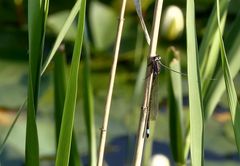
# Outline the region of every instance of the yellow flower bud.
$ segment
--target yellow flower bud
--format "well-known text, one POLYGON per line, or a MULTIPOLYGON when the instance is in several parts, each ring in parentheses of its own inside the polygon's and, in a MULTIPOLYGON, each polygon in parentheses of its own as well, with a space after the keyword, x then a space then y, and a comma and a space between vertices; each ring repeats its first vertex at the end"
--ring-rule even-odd
POLYGON ((166 38, 166 39, 171 41, 176 39, 176 38, 180 37, 183 31, 184 27, 184 21, 183 14, 180 8, 176 6, 172 5, 172 6, 167 7, 164 12, 162 20, 161 33, 162 37, 166 38))

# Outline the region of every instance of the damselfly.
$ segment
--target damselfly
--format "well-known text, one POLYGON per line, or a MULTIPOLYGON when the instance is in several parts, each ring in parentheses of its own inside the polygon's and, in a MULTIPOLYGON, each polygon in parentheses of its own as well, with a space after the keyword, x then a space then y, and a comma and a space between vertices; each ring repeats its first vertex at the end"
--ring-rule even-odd
POLYGON ((152 82, 152 86, 149 88, 151 89, 149 103, 148 109, 147 120, 145 129, 146 133, 146 137, 148 138, 150 134, 150 130, 149 125, 150 118, 155 121, 158 109, 158 76, 160 72, 160 57, 156 55, 157 56, 150 57, 149 61, 150 63, 148 64, 150 68, 151 73, 153 76, 152 82))
MULTIPOLYGON (((150 57, 148 67, 150 67, 150 74, 154 75, 153 76, 152 83, 150 89, 149 105, 145 108, 145 111, 147 111, 147 116, 145 126, 144 137, 146 133, 146 137, 148 138, 150 134, 150 125, 149 127, 150 119, 155 121, 157 113, 159 109, 159 98, 158 85, 159 87, 158 80, 158 75, 160 74, 160 70, 161 66, 170 71, 181 75, 187 77, 188 77, 188 74, 184 73, 180 72, 182 71, 177 71, 165 65, 161 62, 161 58, 157 55, 156 56, 150 57)), ((211 78, 210 81, 214 81, 218 79, 215 78, 211 78)), ((148 75, 149 77, 149 72, 148 75)))

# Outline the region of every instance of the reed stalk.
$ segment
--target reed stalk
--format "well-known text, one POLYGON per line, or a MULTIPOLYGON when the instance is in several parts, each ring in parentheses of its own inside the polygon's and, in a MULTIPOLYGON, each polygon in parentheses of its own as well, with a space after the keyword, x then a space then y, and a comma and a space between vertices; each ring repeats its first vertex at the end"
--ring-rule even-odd
POLYGON ((102 166, 103 162, 104 153, 106 140, 107 130, 109 116, 111 103, 113 90, 117 64, 120 46, 120 44, 122 33, 124 22, 124 16, 126 4, 126 0, 123 0, 118 24, 118 28, 117 33, 115 46, 114 53, 114 58, 112 66, 110 80, 107 98, 105 108, 105 113, 103 122, 101 130, 100 142, 99 147, 99 151, 97 164, 98 166, 102 166))
MULTIPOLYGON (((142 108, 143 108, 141 112, 139 125, 137 138, 136 145, 135 153, 133 162, 135 166, 140 166, 141 164, 143 151, 144 147, 145 138, 145 128, 148 116, 149 116, 149 112, 148 110, 151 93, 153 77, 153 75, 150 69, 150 68, 147 67, 147 71, 146 73, 148 77, 147 78, 145 84, 145 88, 144 99, 142 108)), ((157 0, 157 1, 155 4, 154 14, 152 30, 151 34, 151 38, 150 47, 148 55, 149 57, 153 57, 156 56, 156 52, 158 36, 159 32, 160 20, 161 17, 163 0, 157 0)))

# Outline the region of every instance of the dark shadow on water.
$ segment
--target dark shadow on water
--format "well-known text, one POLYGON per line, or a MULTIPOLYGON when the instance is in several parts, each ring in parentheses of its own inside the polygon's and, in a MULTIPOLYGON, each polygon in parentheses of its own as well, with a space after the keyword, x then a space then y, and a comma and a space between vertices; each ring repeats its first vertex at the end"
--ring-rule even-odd
MULTIPOLYGON (((132 160, 135 148, 135 136, 131 135, 132 136, 124 136, 118 137, 114 139, 106 146, 105 155, 104 157, 106 162, 107 162, 108 166, 128 166, 132 165, 132 160)), ((225 162, 229 161, 239 163, 240 166, 240 158, 237 152, 233 153, 220 154, 216 152, 206 149, 205 152, 205 160, 208 161, 219 163, 220 162, 225 162)), ((0 157, 1 162, 1 166, 20 166, 24 165, 24 162, 21 157, 17 158, 12 158, 8 156, 18 156, 17 154, 13 155, 14 152, 10 152, 7 147, 3 152, 0 157)), ((160 154, 164 155, 168 157, 172 166, 174 166, 174 164, 170 149, 170 148, 167 142, 164 142, 154 141, 153 148, 153 155, 156 154, 160 154)), ((82 156, 82 161, 84 166, 88 166, 89 165, 88 156, 82 156)), ((47 166, 50 166, 54 164, 50 162, 47 166)))
MULTIPOLYGON (((134 152, 135 142, 135 137, 133 136, 122 136, 114 139, 107 145, 104 158, 108 165, 109 166, 128 166, 132 165, 131 163, 134 152)), ((226 154, 223 155, 213 151, 209 150, 205 150, 205 160, 210 161, 215 161, 217 162, 226 161, 238 162, 240 166, 240 156, 239 158, 237 151, 236 153, 226 154)), ((168 157, 172 166, 174 166, 174 164, 170 149, 170 148, 167 142, 164 142, 154 141, 153 148, 153 155, 156 154, 162 154, 168 157)), ((86 155, 83 159, 84 163, 84 166, 87 166, 87 159, 86 155)))

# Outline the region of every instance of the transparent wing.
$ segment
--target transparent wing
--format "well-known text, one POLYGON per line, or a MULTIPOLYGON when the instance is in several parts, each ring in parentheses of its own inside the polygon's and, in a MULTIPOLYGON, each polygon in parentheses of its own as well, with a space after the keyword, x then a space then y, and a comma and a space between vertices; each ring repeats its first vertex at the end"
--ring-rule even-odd
POLYGON ((158 109, 159 111, 159 94, 158 90, 159 84, 159 80, 158 82, 159 78, 158 75, 154 77, 151 90, 151 94, 149 106, 150 115, 150 119, 152 120, 156 120, 158 109))

